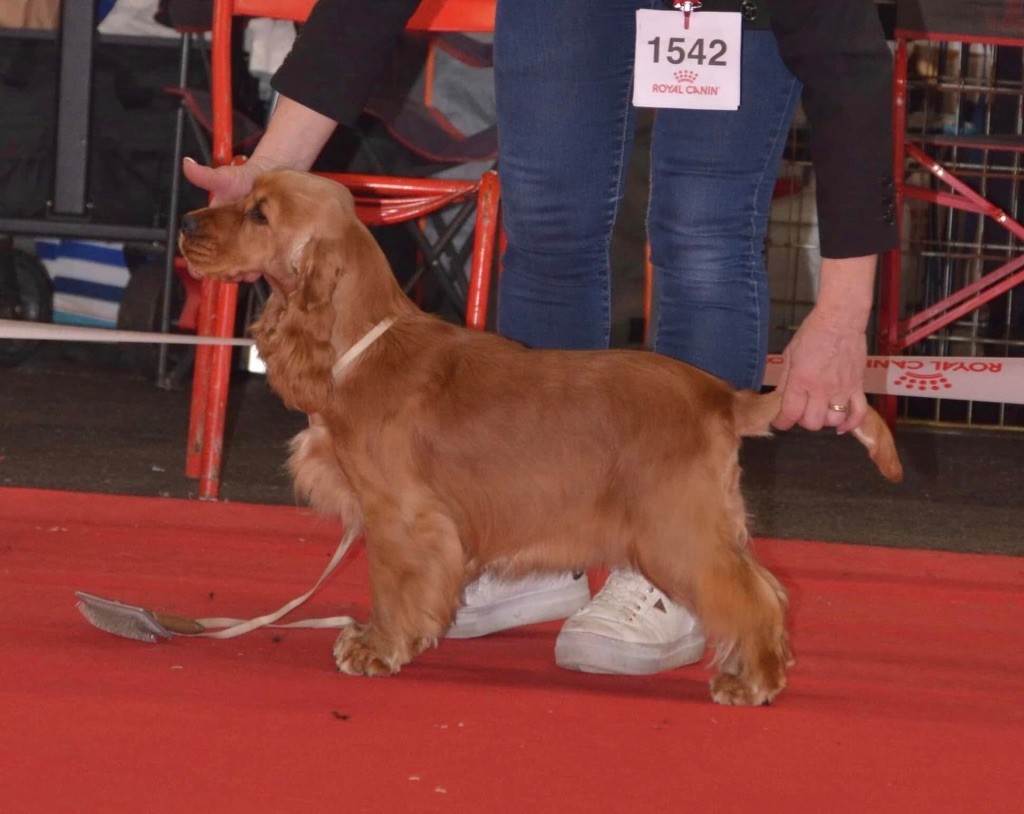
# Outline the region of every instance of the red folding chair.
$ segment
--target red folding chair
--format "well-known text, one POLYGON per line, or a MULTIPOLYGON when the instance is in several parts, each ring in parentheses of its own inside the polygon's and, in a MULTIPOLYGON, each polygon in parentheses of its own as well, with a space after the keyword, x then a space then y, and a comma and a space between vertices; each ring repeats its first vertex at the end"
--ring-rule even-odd
MULTIPOLYGON (((355 197, 358 216, 367 225, 388 225, 417 219, 475 196, 477 207, 465 324, 478 330, 485 327, 491 270, 497 237, 499 196, 497 174, 491 170, 475 181, 320 173, 349 187, 355 197)), ((196 352, 185 475, 199 479, 199 498, 218 498, 232 350, 229 346, 199 346, 196 352)), ((231 30, 235 17, 266 17, 304 22, 316 0, 215 0, 212 37, 213 164, 222 165, 232 162, 231 30)), ((424 0, 407 27, 415 32, 493 32, 495 0, 424 0)), ((234 335, 238 286, 204 279, 198 327, 199 335, 227 337, 234 335)))
MULTIPOLYGON (((959 0, 916 0, 898 4, 893 98, 894 114, 895 215, 900 221, 906 197, 988 217, 1019 240, 1024 242, 1024 226, 963 180, 939 154, 953 154, 954 149, 982 151, 987 161, 988 151, 1024 154, 1024 139, 1019 135, 984 135, 929 133, 908 134, 908 76, 910 43, 917 41, 1024 47, 1024 6, 1020 0, 989 0, 981 6, 959 0), (924 168, 936 182, 934 187, 908 183, 907 175, 910 168, 924 168)), ((901 318, 901 252, 898 248, 883 257, 878 330, 878 352, 888 355, 904 351, 1024 282, 1024 253, 1017 253, 998 266, 919 311, 901 318)), ((881 398, 880 407, 890 425, 895 424, 897 404, 895 395, 881 398)))

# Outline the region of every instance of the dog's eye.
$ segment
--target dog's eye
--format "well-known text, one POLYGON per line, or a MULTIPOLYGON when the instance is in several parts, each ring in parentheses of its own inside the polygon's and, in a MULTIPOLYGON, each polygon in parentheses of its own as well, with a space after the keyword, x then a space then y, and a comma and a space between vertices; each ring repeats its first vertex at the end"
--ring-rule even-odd
POLYGON ((259 205, 255 205, 245 213, 246 219, 261 225, 267 225, 268 220, 262 211, 259 205))

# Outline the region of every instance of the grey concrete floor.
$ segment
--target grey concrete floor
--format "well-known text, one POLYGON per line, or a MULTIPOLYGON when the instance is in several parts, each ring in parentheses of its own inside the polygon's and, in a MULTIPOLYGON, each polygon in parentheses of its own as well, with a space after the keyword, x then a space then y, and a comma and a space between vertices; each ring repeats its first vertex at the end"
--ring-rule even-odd
MULTIPOLYGON (((854 439, 795 431, 772 438, 747 440, 743 453, 746 495, 756 535, 893 546, 1024 555, 1024 434, 901 428, 896 439, 908 476, 900 486, 883 481, 854 439)), ((194 498, 197 485, 183 475, 189 390, 158 390, 149 379, 127 368, 115 347, 50 344, 18 368, 0 369, 0 484, 62 490, 194 498)), ((288 439, 304 426, 304 417, 286 410, 260 376, 237 380, 231 392, 222 497, 232 501, 293 503, 291 489, 283 467, 288 439)))

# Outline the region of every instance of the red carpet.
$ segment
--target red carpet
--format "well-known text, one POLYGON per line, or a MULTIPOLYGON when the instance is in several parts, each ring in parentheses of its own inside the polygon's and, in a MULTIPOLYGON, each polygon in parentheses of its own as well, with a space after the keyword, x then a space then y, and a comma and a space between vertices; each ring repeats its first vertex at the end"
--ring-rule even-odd
MULTIPOLYGON (((552 663, 555 623, 477 640, 445 642, 390 679, 362 679, 336 675, 331 666, 332 631, 257 632, 233 641, 181 640, 154 645, 123 640, 91 628, 75 609, 74 589, 195 615, 256 614, 274 609, 309 587, 341 536, 339 527, 290 508, 0 489, 0 768, 0 810, 7 812, 574 812, 578 811, 809 812, 1017 812, 1024 808, 1024 560, 799 542, 757 541, 759 555, 790 587, 796 664, 790 687, 771 708, 727 709, 710 703, 703 666, 647 678, 598 677, 561 671, 552 663)), ((300 613, 366 612, 365 559, 360 553, 300 613)))

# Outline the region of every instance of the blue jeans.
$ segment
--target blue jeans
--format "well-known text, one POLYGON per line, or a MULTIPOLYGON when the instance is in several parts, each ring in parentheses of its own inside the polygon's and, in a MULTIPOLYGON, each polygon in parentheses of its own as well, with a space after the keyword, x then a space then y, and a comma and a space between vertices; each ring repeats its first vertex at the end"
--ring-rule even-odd
MULTIPOLYGON (((665 8, 655 0, 499 0, 495 42, 495 70, 503 212, 507 243, 498 301, 498 331, 531 346, 589 350, 608 346, 610 327, 609 244, 630 153, 636 112, 631 103, 636 8, 665 8)), ((658 110, 653 131, 648 235, 655 274, 656 323, 652 332, 654 349, 709 371, 739 387, 758 387, 764 372, 770 305, 763 249, 771 194, 800 85, 781 61, 773 35, 767 31, 743 31, 741 107, 738 111, 658 110)))

